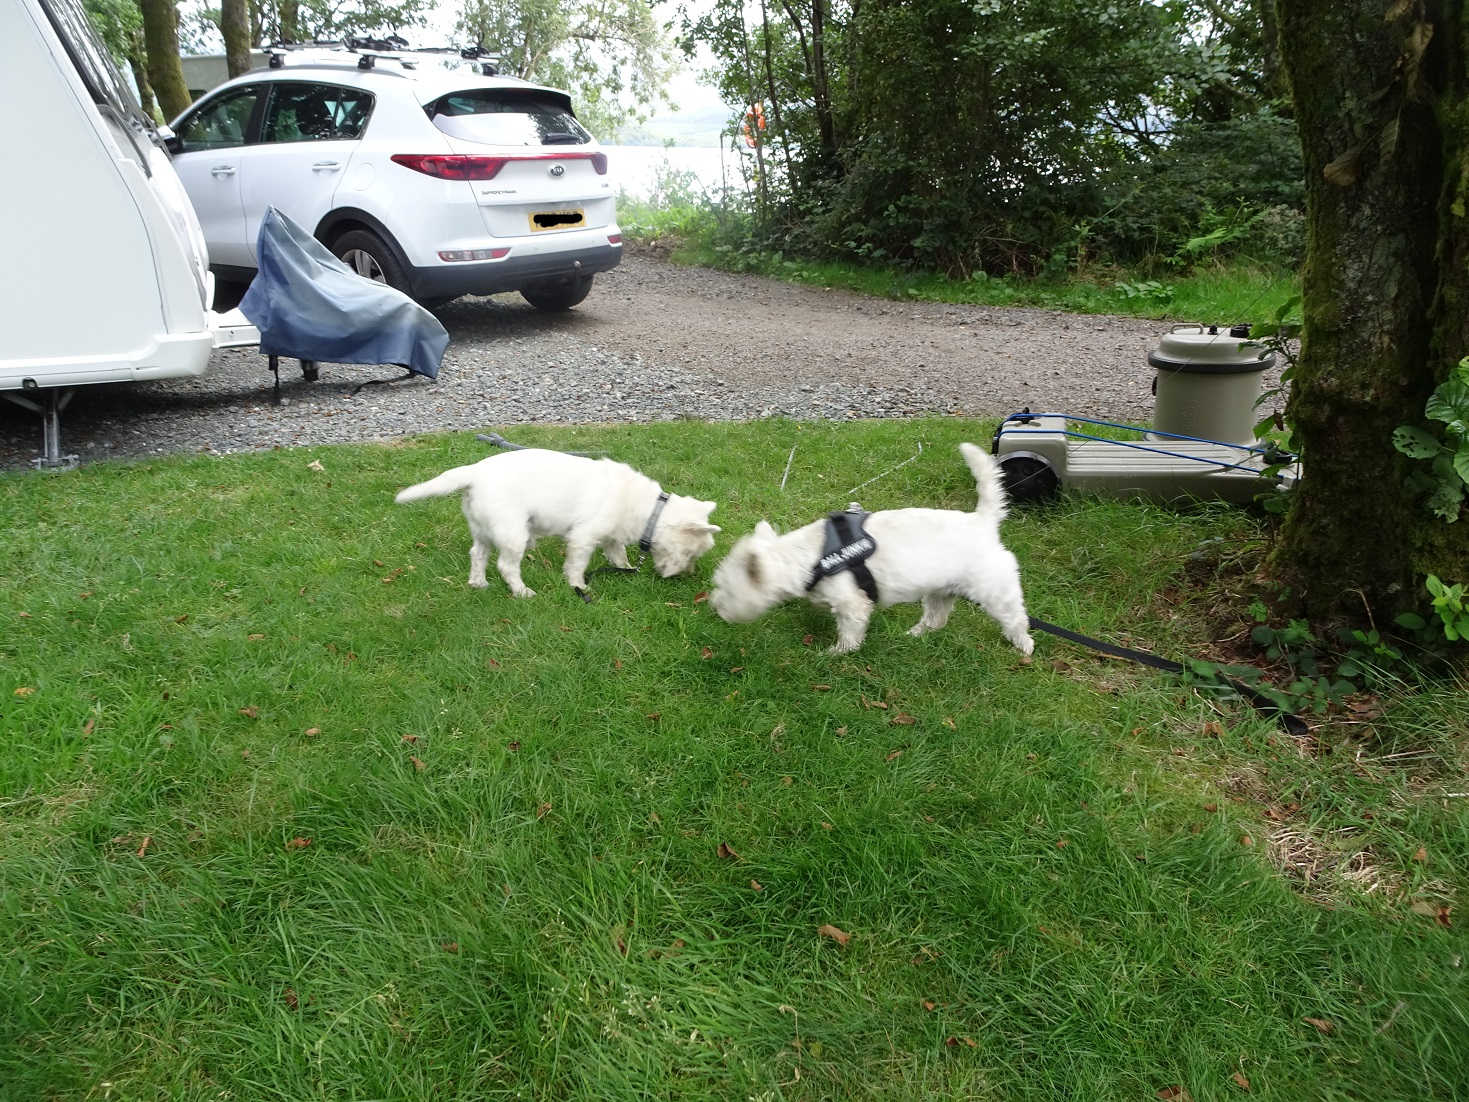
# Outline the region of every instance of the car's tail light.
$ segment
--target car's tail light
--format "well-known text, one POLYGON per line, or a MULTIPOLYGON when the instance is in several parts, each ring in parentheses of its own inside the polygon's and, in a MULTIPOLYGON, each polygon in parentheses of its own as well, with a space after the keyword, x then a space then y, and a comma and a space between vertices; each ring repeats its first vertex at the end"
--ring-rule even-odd
POLYGON ((440 250, 437 255, 442 260, 446 262, 456 262, 497 260, 502 258, 510 252, 510 247, 496 247, 487 249, 455 250, 440 250))
POLYGON ((490 156, 451 154, 397 154, 390 156, 393 162, 439 179, 476 181, 493 179, 508 162, 515 161, 550 161, 589 160, 597 175, 606 175, 608 168, 608 158, 604 152, 568 152, 549 154, 531 154, 519 156, 490 156))
POLYGON ((622 234, 612 234, 608 236, 608 241, 610 245, 620 245, 622 241, 622 234))
POLYGON ((488 156, 431 154, 395 154, 390 157, 393 162, 433 177, 449 180, 479 181, 493 179, 510 158, 488 156))

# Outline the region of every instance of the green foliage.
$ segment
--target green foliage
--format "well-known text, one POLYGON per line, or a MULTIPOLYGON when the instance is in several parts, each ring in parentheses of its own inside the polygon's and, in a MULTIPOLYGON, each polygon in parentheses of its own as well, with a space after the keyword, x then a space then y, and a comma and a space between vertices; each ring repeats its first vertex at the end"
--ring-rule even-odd
POLYGON ((1304 256, 1303 171, 1300 146, 1293 121, 1267 107, 1223 121, 1181 123, 1164 143, 1112 173, 1103 184, 1107 212, 1097 220, 1096 233, 1104 249, 1121 259, 1166 256, 1175 264, 1188 264, 1202 255, 1240 256, 1262 263, 1296 266, 1304 256))
POLYGON ((1462 583, 1447 585, 1431 572, 1426 579, 1426 586, 1432 601, 1432 606, 1440 620, 1445 638, 1452 643, 1469 639, 1469 600, 1466 596, 1466 586, 1462 583))
POLYGON ((137 42, 142 30, 142 18, 136 0, 84 0, 84 8, 94 29, 120 68, 127 68, 127 59, 137 51, 137 42))
POLYGON ((613 134, 625 121, 646 119, 661 96, 672 70, 672 46, 647 0, 459 0, 456 33, 464 40, 502 54, 502 72, 572 92, 578 116, 594 133, 613 134))
MULTIPOLYGON (((316 40, 339 41, 348 36, 385 36, 396 33, 410 33, 423 26, 434 7, 434 0, 294 0, 293 4, 278 0, 249 0, 250 24, 254 46, 261 47, 275 41, 308 42, 316 40)), ((186 53, 210 53, 224 50, 220 26, 221 12, 216 4, 181 8, 179 15, 180 48, 186 53)))
MULTIPOLYGON (((1305 619, 1288 618, 1283 624, 1273 623, 1270 609, 1258 598, 1246 610, 1253 624, 1249 637, 1269 666, 1282 672, 1271 681, 1257 667, 1201 662, 1189 664, 1189 676, 1196 681, 1230 692, 1225 676, 1246 684, 1275 702, 1285 712, 1326 715, 1354 694, 1391 688, 1422 675, 1418 667, 1407 659, 1404 648, 1409 639, 1392 637, 1375 628, 1338 628, 1331 639, 1322 638, 1305 619)), ((1428 658, 1432 658, 1431 640, 1422 632, 1423 620, 1412 613, 1403 613, 1396 621, 1428 658)))
POLYGON ((1393 433, 1393 444, 1398 451, 1414 459, 1429 461, 1432 474, 1416 472, 1418 488, 1426 493, 1426 506, 1447 523, 1455 523, 1460 516, 1469 479, 1469 356, 1457 365, 1452 374, 1436 388, 1425 405, 1424 416, 1430 420, 1442 423, 1443 428, 1438 435, 1418 426, 1400 425, 1393 433))
POLYGON ((1155 280, 1140 280, 1135 282, 1118 281, 1113 285, 1127 300, 1144 300, 1162 305, 1166 305, 1171 302, 1175 294, 1175 287, 1155 280))
MULTIPOLYGON (((1300 314, 1301 296, 1297 291, 1285 299, 1267 320, 1251 324, 1252 346, 1269 353, 1286 364, 1280 371, 1278 384, 1264 389, 1255 402, 1257 410, 1283 398, 1296 372, 1296 353, 1302 329, 1300 314)), ((1279 412, 1271 411, 1254 426, 1254 437, 1275 453, 1262 469, 1266 477, 1274 478, 1289 464, 1301 458, 1300 438, 1279 412)), ((1288 512, 1290 499, 1285 491, 1277 491, 1260 496, 1260 503, 1265 510, 1278 516, 1288 512)))
POLYGON ((749 157, 755 241, 764 250, 941 271, 952 276, 1032 274, 1053 278, 1093 263, 1171 257, 1184 266, 1208 256, 1246 257, 1268 266, 1295 264, 1303 246, 1301 157, 1292 122, 1269 107, 1268 81, 1257 76, 1259 50, 1273 45, 1254 6, 1231 0, 1201 8, 1187 0, 981 0, 882 0, 848 7, 817 0, 760 7, 761 17, 732 0, 720 0, 700 16, 683 18, 684 44, 707 46, 718 59, 721 90, 729 102, 764 103, 771 126, 761 137, 759 166, 749 157))

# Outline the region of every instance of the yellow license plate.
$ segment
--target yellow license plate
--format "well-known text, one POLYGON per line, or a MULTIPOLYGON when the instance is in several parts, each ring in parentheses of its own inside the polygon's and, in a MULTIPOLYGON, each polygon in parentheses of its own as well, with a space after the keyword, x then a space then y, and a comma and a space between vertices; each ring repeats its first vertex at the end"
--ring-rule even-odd
POLYGON ((579 228, 585 226, 585 215, 581 208, 560 210, 535 212, 530 215, 530 227, 533 232, 579 228))

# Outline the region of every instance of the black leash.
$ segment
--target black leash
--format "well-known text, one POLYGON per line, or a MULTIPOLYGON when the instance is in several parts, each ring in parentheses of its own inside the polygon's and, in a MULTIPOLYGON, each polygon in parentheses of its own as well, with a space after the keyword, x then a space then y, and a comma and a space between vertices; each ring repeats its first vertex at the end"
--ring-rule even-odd
MULTIPOLYGON (((1101 641, 1040 620, 1032 616, 1028 619, 1032 630, 1040 630, 1105 654, 1171 673, 1183 673, 1187 668, 1181 663, 1145 652, 1101 641)), ((1298 736, 1308 733, 1309 728, 1301 718, 1286 711, 1273 699, 1249 685, 1223 674, 1216 674, 1221 680, 1247 700, 1260 714, 1276 719, 1287 733, 1298 736)))
POLYGON ((351 396, 356 396, 365 388, 371 386, 389 385, 395 383, 403 382, 413 378, 416 372, 408 368, 404 375, 393 378, 368 380, 359 384, 350 392, 351 396))
MULTIPOLYGON (((476 433, 476 439, 495 447, 507 450, 528 450, 529 446, 517 444, 509 441, 497 433, 476 433)), ((607 453, 566 452, 565 454, 586 458, 598 459, 607 457, 607 453)))

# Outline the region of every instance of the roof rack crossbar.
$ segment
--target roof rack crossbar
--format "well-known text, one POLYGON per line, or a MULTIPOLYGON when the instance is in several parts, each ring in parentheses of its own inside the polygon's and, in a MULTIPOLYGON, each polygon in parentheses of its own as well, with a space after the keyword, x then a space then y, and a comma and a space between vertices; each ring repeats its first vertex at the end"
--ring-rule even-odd
POLYGON ((499 76, 503 55, 479 45, 464 47, 445 46, 412 48, 406 40, 395 34, 385 39, 362 36, 348 36, 342 39, 319 39, 306 43, 289 43, 277 40, 266 46, 269 68, 276 69, 285 67, 287 54, 294 51, 331 50, 354 55, 356 69, 377 71, 376 60, 383 59, 396 61, 405 69, 417 68, 417 59, 412 55, 455 55, 471 63, 474 70, 485 76, 499 76))

